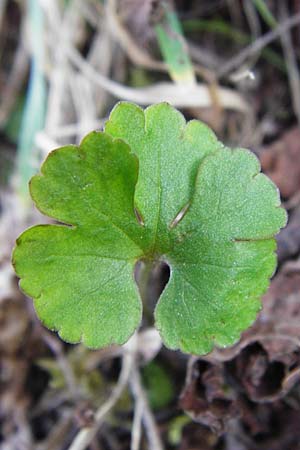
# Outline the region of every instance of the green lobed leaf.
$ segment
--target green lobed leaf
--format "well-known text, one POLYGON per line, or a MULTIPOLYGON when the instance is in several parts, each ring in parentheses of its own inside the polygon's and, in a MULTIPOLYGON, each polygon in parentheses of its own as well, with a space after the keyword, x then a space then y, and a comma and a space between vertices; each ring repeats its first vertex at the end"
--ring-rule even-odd
POLYGON ((187 123, 181 113, 166 103, 150 106, 144 111, 136 105, 125 102, 121 102, 114 108, 104 130, 114 137, 122 138, 138 157, 140 170, 135 197, 135 204, 145 224, 145 235, 147 235, 147 252, 154 254, 168 248, 170 244, 170 226, 177 215, 188 203, 192 197, 199 163, 207 154, 223 147, 209 127, 199 121, 193 120, 187 123))
POLYGON ((104 133, 90 133, 79 146, 64 147, 51 153, 42 167, 41 174, 32 178, 31 194, 40 211, 67 225, 48 225, 32 227, 20 236, 13 258, 22 289, 34 299, 37 313, 47 327, 58 330, 61 337, 70 342, 83 341, 87 346, 95 348, 114 343, 124 343, 139 324, 141 317, 141 304, 134 280, 134 266, 139 259, 164 260, 170 267, 171 275, 156 307, 155 314, 156 324, 166 345, 170 348, 197 354, 208 353, 214 344, 221 346, 231 345, 238 339, 241 332, 253 322, 260 307, 260 297, 265 291, 276 264, 274 236, 286 222, 286 213, 281 207, 276 186, 261 171, 257 158, 245 149, 230 150, 224 147, 207 126, 197 121, 186 122, 180 113, 166 103, 150 106, 145 111, 133 104, 119 103, 112 112, 104 133))
POLYGON ((42 213, 73 226, 51 225, 41 225, 28 229, 18 239, 14 255, 15 270, 21 279, 20 286, 27 294, 35 299, 35 307, 38 315, 47 327, 58 330, 61 337, 69 342, 83 342, 90 347, 99 347, 114 343, 120 344, 126 341, 141 321, 141 304, 133 276, 135 262, 142 254, 142 250, 131 235, 139 236, 139 226, 134 215, 133 202, 134 191, 138 173, 138 163, 136 157, 130 153, 128 146, 119 141, 114 141, 104 134, 95 132, 88 135, 79 147, 74 146, 64 147, 51 153, 42 167, 41 174, 33 177, 30 188, 32 197, 42 213))
POLYGON ((156 323, 167 346, 198 354, 210 352, 213 342, 222 347, 232 344, 239 338, 240 333, 253 322, 260 307, 260 298, 267 288, 269 279, 276 265, 275 251, 275 240, 270 237, 285 223, 285 211, 279 207, 279 200, 275 185, 264 175, 259 173, 260 168, 257 158, 248 151, 224 149, 207 157, 200 166, 193 200, 190 209, 175 231, 177 235, 176 243, 166 258, 172 269, 171 278, 156 308, 156 323))

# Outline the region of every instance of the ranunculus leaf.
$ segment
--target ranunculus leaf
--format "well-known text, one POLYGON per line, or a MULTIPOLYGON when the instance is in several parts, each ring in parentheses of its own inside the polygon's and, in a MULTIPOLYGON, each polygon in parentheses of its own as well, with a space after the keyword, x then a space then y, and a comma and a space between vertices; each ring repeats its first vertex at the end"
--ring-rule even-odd
POLYGON ((260 307, 260 297, 265 291, 276 265, 274 236, 286 222, 286 212, 281 208, 277 188, 260 170, 258 159, 247 150, 225 148, 208 127, 196 120, 186 124, 182 115, 168 104, 158 104, 143 110, 131 103, 120 103, 113 109, 104 133, 94 132, 88 135, 79 146, 67 146, 50 153, 41 170, 31 181, 31 195, 37 206, 43 213, 59 221, 62 225, 38 225, 24 232, 18 239, 13 258, 22 289, 34 299, 38 316, 49 328, 57 330, 62 338, 69 342, 82 342, 93 349, 113 343, 123 344, 139 325, 141 318, 141 303, 134 277, 135 264, 140 260, 165 261, 170 267, 170 279, 159 300, 155 312, 156 324, 166 345, 171 348, 197 354, 208 353, 214 345, 225 346, 233 344, 243 330, 253 322, 260 307))

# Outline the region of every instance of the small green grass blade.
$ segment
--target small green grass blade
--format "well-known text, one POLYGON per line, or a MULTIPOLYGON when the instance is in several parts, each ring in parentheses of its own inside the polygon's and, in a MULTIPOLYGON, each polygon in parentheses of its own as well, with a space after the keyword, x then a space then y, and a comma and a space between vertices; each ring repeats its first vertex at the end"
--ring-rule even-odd
POLYGON ((162 3, 163 12, 161 20, 155 25, 155 30, 159 46, 164 59, 169 69, 170 76, 176 83, 185 84, 191 84, 195 83, 195 76, 192 64, 188 52, 188 48, 185 40, 180 22, 175 11, 171 9, 170 4, 162 3))

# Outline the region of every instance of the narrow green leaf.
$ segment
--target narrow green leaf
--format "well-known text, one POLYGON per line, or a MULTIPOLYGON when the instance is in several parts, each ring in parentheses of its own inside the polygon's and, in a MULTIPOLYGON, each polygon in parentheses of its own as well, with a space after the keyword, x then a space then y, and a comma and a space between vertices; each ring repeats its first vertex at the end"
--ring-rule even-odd
POLYGON ((177 83, 190 84, 195 83, 195 76, 193 67, 189 56, 188 49, 184 36, 181 25, 176 13, 168 3, 161 2, 162 18, 155 26, 156 35, 157 37, 161 52, 168 67, 171 78, 177 83))
POLYGON ((275 18, 270 10, 266 4, 264 0, 252 0, 256 8, 260 14, 261 16, 268 25, 270 28, 274 28, 277 26, 277 22, 275 18))

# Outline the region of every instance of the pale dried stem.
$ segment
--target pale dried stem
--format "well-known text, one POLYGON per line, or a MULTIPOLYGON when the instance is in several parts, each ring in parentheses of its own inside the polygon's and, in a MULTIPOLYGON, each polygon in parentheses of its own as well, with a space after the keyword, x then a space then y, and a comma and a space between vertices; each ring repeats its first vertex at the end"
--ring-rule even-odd
POLYGON ((133 336, 129 342, 124 347, 124 351, 121 372, 116 386, 108 400, 99 408, 95 415, 95 422, 93 426, 84 428, 78 433, 68 450, 84 450, 93 440, 102 424, 105 417, 115 405, 119 399, 127 385, 131 374, 135 356, 136 336, 133 336))
POLYGON ((52 52, 51 58, 53 64, 49 79, 49 87, 48 106, 45 129, 51 138, 52 129, 65 123, 67 115, 66 112, 66 104, 69 110, 71 102, 68 98, 70 94, 68 87, 69 81, 72 77, 67 59, 65 53, 65 49, 67 45, 72 46, 78 37, 78 30, 80 30, 81 18, 78 6, 78 0, 71 2, 64 14, 58 6, 57 2, 53 2, 48 0, 40 0, 48 20, 48 28, 46 31, 46 40, 52 44, 49 48, 52 52))
POLYGON ((155 420, 149 405, 147 397, 142 385, 140 373, 137 367, 134 364, 132 371, 130 379, 130 386, 131 390, 136 402, 142 404, 138 407, 142 407, 142 419, 145 429, 149 446, 149 450, 163 450, 164 448, 156 425, 155 420))
MULTIPOLYGON (((160 83, 154 84, 145 88, 132 88, 116 82, 98 73, 85 61, 77 50, 73 47, 67 47, 66 53, 71 62, 88 78, 108 91, 114 96, 128 101, 132 101, 142 105, 146 105, 165 101, 170 103, 176 107, 210 107, 213 103, 210 93, 210 91, 206 85, 200 83, 193 86, 179 86, 172 83, 160 83)), ((238 93, 230 89, 224 88, 218 88, 218 98, 221 106, 225 109, 230 109, 245 112, 249 112, 249 106, 238 93)))
POLYGON ((140 444, 142 433, 142 426, 143 410, 144 406, 143 401, 141 398, 137 398, 135 404, 133 423, 132 427, 131 438, 131 450, 139 450, 140 448, 140 444))
POLYGON ((90 123, 96 121, 97 114, 95 105, 93 85, 83 75, 79 73, 80 74, 74 74, 70 81, 71 93, 79 127, 83 129, 83 135, 77 136, 77 142, 80 142, 83 136, 91 131, 90 127, 90 123))
POLYGON ((288 30, 300 23, 300 13, 296 14, 279 25, 273 30, 265 34, 258 39, 252 44, 246 47, 239 53, 228 61, 228 62, 223 64, 223 65, 217 73, 218 78, 228 75, 231 72, 236 68, 241 66, 247 59, 253 56, 262 51, 262 49, 268 45, 273 41, 278 38, 288 30))

